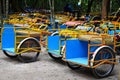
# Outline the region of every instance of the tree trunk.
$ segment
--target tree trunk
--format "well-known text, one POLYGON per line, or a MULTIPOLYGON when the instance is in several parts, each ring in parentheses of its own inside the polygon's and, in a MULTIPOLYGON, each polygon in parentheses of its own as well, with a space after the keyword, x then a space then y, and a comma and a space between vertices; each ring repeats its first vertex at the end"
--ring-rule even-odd
MULTIPOLYGON (((2 7, 1 5, 0 7, 0 19, 1 21, 2 13, 2 7)), ((3 1, 0 0, 0 6, 1 4, 1 2, 3 1)))
POLYGON ((102 19, 106 19, 107 18, 110 7, 110 0, 103 0, 102 3, 102 19))
POLYGON ((6 13, 6 18, 8 18, 9 6, 9 0, 6 0, 6 10, 5 15, 6 13))
POLYGON ((94 0, 88 0, 88 4, 87 13, 88 15, 91 11, 91 7, 94 0))
POLYGON ((6 6, 6 0, 2 0, 2 3, 3 15, 5 18, 6 6))
POLYGON ((3 20, 2 15, 3 17, 2 10, 2 0, 0 0, 0 6, 1 4, 0 9, 0 26, 3 27, 3 20))

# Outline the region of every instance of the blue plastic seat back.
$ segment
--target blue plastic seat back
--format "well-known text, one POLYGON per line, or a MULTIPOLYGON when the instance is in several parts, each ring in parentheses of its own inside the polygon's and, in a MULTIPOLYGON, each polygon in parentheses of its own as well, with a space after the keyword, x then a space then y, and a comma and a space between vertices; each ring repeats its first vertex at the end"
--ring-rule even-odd
POLYGON ((52 26, 53 25, 48 25, 48 29, 50 33, 51 32, 54 30, 51 29, 53 29, 52 26))
POLYGON ((75 40, 67 40, 66 43, 66 59, 75 58, 87 57, 88 55, 88 42, 84 41, 81 41, 77 39, 75 40))
POLYGON ((68 27, 66 25, 62 24, 61 26, 60 24, 60 29, 66 29, 68 27))
MULTIPOLYGON (((9 48, 14 49, 15 47, 15 37, 14 26, 11 24, 4 24, 4 28, 2 34, 2 49, 4 50, 9 48)), ((10 50, 13 51, 15 50, 10 50)))
POLYGON ((120 31, 120 30, 108 30, 108 34, 113 35, 115 34, 113 33, 119 33, 120 31))
POLYGON ((48 36, 48 49, 55 50, 59 50, 60 44, 60 36, 48 36))

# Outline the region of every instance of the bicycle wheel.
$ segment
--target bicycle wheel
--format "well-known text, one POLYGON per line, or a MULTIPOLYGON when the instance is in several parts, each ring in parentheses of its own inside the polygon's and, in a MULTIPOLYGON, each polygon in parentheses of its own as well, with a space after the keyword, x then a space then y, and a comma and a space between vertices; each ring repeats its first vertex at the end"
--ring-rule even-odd
POLYGON ((51 36, 55 36, 59 35, 58 31, 57 31, 53 33, 52 32, 51 36))
POLYGON ((81 66, 77 64, 71 62, 67 62, 68 67, 74 70, 77 69, 79 69, 81 66))
POLYGON ((7 51, 3 50, 3 52, 7 57, 11 58, 15 58, 19 55, 11 53, 7 51))
POLYGON ((94 59, 94 61, 93 66, 97 65, 97 64, 101 64, 100 65, 96 67, 92 69, 92 71, 95 76, 100 78, 108 76, 112 71, 114 67, 114 64, 106 62, 105 62, 102 64, 99 63, 101 63, 101 62, 106 60, 106 61, 115 62, 115 55, 112 49, 108 47, 104 47, 100 49, 97 53, 94 59), (114 59, 113 60, 113 58, 114 58, 114 59))
POLYGON ((62 57, 54 54, 48 52, 49 56, 55 60, 59 60, 63 58, 62 57))
POLYGON ((31 62, 36 61, 39 55, 41 48, 39 42, 34 38, 27 38, 21 42, 18 46, 18 53, 21 53, 19 54, 18 54, 18 58, 23 62, 28 63, 26 62, 31 62))

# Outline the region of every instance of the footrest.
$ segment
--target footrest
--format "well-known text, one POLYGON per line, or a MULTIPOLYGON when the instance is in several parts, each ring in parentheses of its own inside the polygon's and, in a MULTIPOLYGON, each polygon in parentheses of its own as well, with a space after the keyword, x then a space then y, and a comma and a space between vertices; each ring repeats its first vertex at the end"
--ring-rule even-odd
POLYGON ((3 48, 1 49, 9 52, 14 53, 15 53, 15 52, 14 48, 3 48))
POLYGON ((60 50, 48 50, 49 53, 54 54, 60 56, 60 50))
POLYGON ((77 58, 65 59, 68 61, 79 64, 86 65, 87 67, 88 63, 88 58, 87 57, 83 57, 81 58, 77 58))

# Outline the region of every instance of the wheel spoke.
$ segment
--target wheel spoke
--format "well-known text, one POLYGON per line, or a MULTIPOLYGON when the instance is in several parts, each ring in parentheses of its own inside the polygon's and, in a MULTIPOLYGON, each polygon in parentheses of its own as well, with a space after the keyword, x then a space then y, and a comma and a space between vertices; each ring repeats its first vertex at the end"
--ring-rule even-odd
POLYGON ((18 56, 21 61, 26 62, 31 62, 36 61, 37 57, 39 56, 39 52, 38 51, 40 50, 40 46, 38 42, 34 39, 33 38, 29 38, 26 40, 20 45, 19 52, 23 52, 22 51, 24 52, 18 55, 18 56), (34 50, 35 48, 36 50, 37 51, 34 50))
MULTIPOLYGON (((94 65, 98 65, 100 63, 105 60, 108 61, 112 62, 116 61, 112 59, 115 58, 114 52, 109 48, 107 47, 100 49, 95 57, 94 62, 95 60, 94 65)), ((98 77, 103 77, 107 76, 112 72, 114 65, 115 64, 110 63, 106 63, 106 62, 94 68, 93 71, 94 75, 98 77)))

